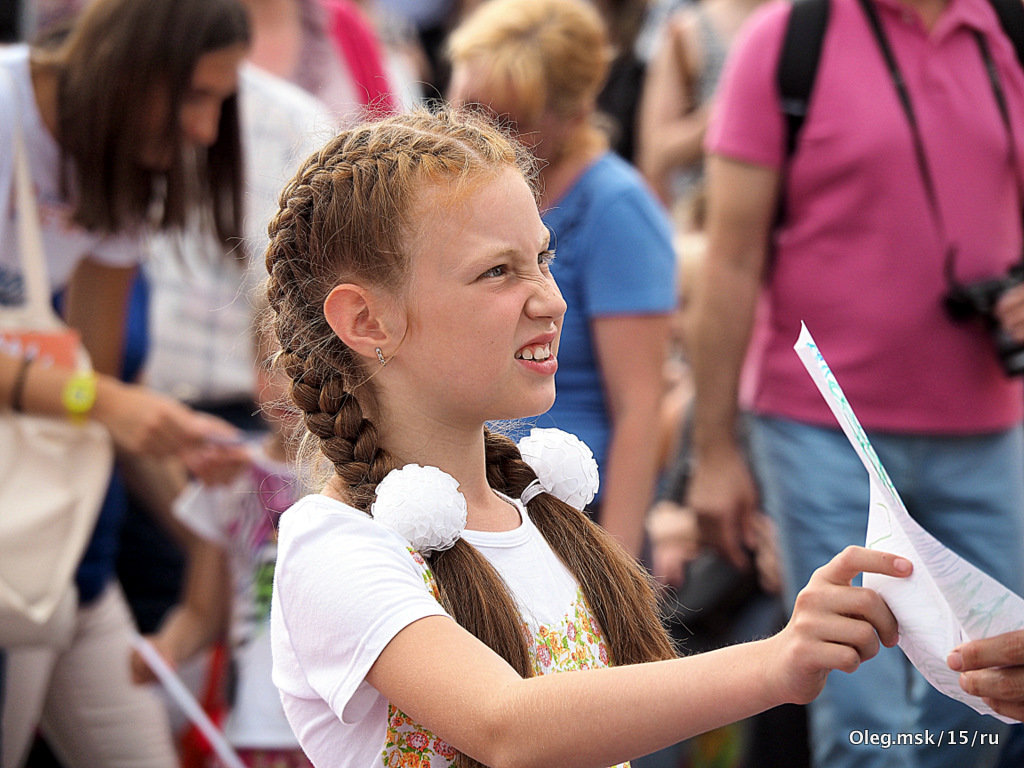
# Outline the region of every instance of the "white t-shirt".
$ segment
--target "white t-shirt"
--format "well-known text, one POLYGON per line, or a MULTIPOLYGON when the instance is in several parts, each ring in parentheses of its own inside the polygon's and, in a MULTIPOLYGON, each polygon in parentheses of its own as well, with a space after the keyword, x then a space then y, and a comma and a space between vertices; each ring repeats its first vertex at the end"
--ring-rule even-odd
MULTIPOLYGON (((427 615, 446 615, 435 597, 435 582, 427 564, 401 537, 355 509, 322 495, 306 496, 282 516, 271 618, 274 676, 288 718, 305 752, 318 768, 374 768, 399 765, 401 755, 411 750, 418 754, 421 768, 448 768, 455 755, 451 747, 395 709, 363 679, 385 646, 402 628, 427 615)), ((465 531, 465 539, 480 551, 504 579, 521 608, 521 614, 532 639, 530 652, 535 674, 607 666, 607 646, 575 580, 548 545, 520 503, 515 502, 523 521, 517 529, 505 532, 465 531)))
POLYGON ((240 68, 239 101, 244 164, 245 243, 240 244, 239 260, 225 255, 220 241, 207 230, 200 232, 194 226, 178 234, 158 234, 150 239, 146 272, 151 289, 150 322, 151 346, 145 373, 146 383, 185 402, 222 402, 252 398, 255 386, 254 365, 253 316, 258 297, 254 296, 267 276, 264 259, 269 221, 277 210, 280 193, 304 159, 335 134, 333 118, 322 103, 298 87, 247 62, 240 68))
POLYGON ((17 231, 17 207, 13 181, 13 143, 15 120, 20 122, 38 207, 43 245, 51 289, 56 291, 64 287, 76 265, 87 255, 108 266, 132 266, 140 260, 143 249, 140 239, 129 235, 116 236, 92 234, 77 226, 68 223, 72 208, 61 195, 60 150, 53 136, 46 127, 38 110, 30 78, 28 45, 0 46, 0 66, 10 77, 0 71, 0 306, 20 304, 24 300, 17 231))
POLYGON ((298 743, 284 716, 279 697, 271 679, 270 598, 277 549, 275 525, 280 514, 297 496, 295 474, 289 467, 264 456, 233 483, 212 488, 193 482, 175 502, 175 514, 201 537, 222 547, 228 556, 232 583, 231 650, 236 676, 232 706, 225 728, 225 737, 236 747, 286 749, 296 748, 298 743))

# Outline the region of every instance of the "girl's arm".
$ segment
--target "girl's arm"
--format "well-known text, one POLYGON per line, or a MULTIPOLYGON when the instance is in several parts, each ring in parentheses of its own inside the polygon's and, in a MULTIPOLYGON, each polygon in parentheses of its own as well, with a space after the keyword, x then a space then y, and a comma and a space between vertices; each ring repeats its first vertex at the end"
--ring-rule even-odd
MULTIPOLYGON (((183 601, 169 612, 158 633, 150 638, 154 646, 173 667, 182 663, 220 638, 226 629, 229 611, 231 582, 227 554, 221 545, 194 534, 188 549, 188 562, 183 601)), ((151 682, 155 677, 145 662, 133 651, 132 662, 133 679, 138 683, 151 682)))
POLYGON ((605 464, 602 468, 601 523, 634 557, 640 557, 644 536, 644 519, 653 497, 658 469, 658 441, 652 429, 659 421, 664 392, 664 365, 671 318, 667 315, 598 317, 592 321, 592 335, 608 404, 611 429, 605 464))
POLYGON ((365 679, 397 708, 465 753, 494 768, 564 765, 599 768, 637 757, 721 725, 734 722, 783 703, 807 703, 818 695, 831 669, 851 672, 878 652, 879 640, 889 647, 897 642, 896 620, 875 591, 849 586, 857 572, 867 571, 902 577, 910 573, 910 563, 894 555, 852 546, 817 571, 797 599, 792 619, 780 633, 768 639, 674 660, 579 672, 569 672, 522 679, 498 656, 447 617, 427 617, 413 623, 392 638, 365 679))

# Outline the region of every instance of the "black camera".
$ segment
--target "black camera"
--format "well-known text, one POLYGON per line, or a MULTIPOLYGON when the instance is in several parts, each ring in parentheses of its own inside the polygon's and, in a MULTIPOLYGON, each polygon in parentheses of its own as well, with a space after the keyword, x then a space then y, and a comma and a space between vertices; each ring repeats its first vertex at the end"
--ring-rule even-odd
POLYGON ((949 316, 955 321, 963 323, 978 319, 982 320, 989 330, 996 347, 999 359, 1005 373, 1009 376, 1024 374, 1024 344, 1016 342, 1002 327, 995 315, 995 306, 1005 291, 1024 282, 1024 263, 1017 263, 1004 276, 967 283, 952 282, 944 300, 944 305, 949 316))

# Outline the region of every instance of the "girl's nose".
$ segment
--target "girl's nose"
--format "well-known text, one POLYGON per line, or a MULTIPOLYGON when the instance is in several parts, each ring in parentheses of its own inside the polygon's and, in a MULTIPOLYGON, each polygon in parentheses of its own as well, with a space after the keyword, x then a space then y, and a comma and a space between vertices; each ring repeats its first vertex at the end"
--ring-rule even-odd
POLYGON ((527 305, 527 311, 531 316, 540 317, 549 317, 557 321, 561 319, 567 309, 567 305, 553 277, 544 274, 539 281, 527 305))

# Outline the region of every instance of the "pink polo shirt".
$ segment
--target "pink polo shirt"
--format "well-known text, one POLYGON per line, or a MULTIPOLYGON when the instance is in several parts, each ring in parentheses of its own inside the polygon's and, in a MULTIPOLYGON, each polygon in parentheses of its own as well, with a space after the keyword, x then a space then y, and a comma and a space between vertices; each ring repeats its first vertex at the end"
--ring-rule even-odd
MULTIPOLYGON (((832 427, 835 421, 792 349, 804 320, 865 427, 886 431, 959 434, 1005 429, 1022 419, 1021 381, 1004 377, 986 331, 954 324, 944 314, 943 246, 914 156, 912 134, 874 37, 856 0, 833 0, 814 93, 785 194, 788 221, 776 234, 775 251, 746 365, 744 390, 754 411, 832 427)), ((971 28, 987 36, 1015 126, 1024 118, 1024 76, 987 0, 952 0, 931 33, 897 0, 877 0, 880 15, 911 94, 950 239, 957 244, 956 275, 966 281, 1003 274, 1021 253, 1021 203, 1005 130, 971 28)), ((775 72, 790 3, 775 0, 758 10, 742 32, 727 63, 706 142, 710 153, 777 169, 783 164, 783 119, 779 111, 775 72)), ((1024 153, 1024 131, 1017 129, 1017 144, 1024 153)))

